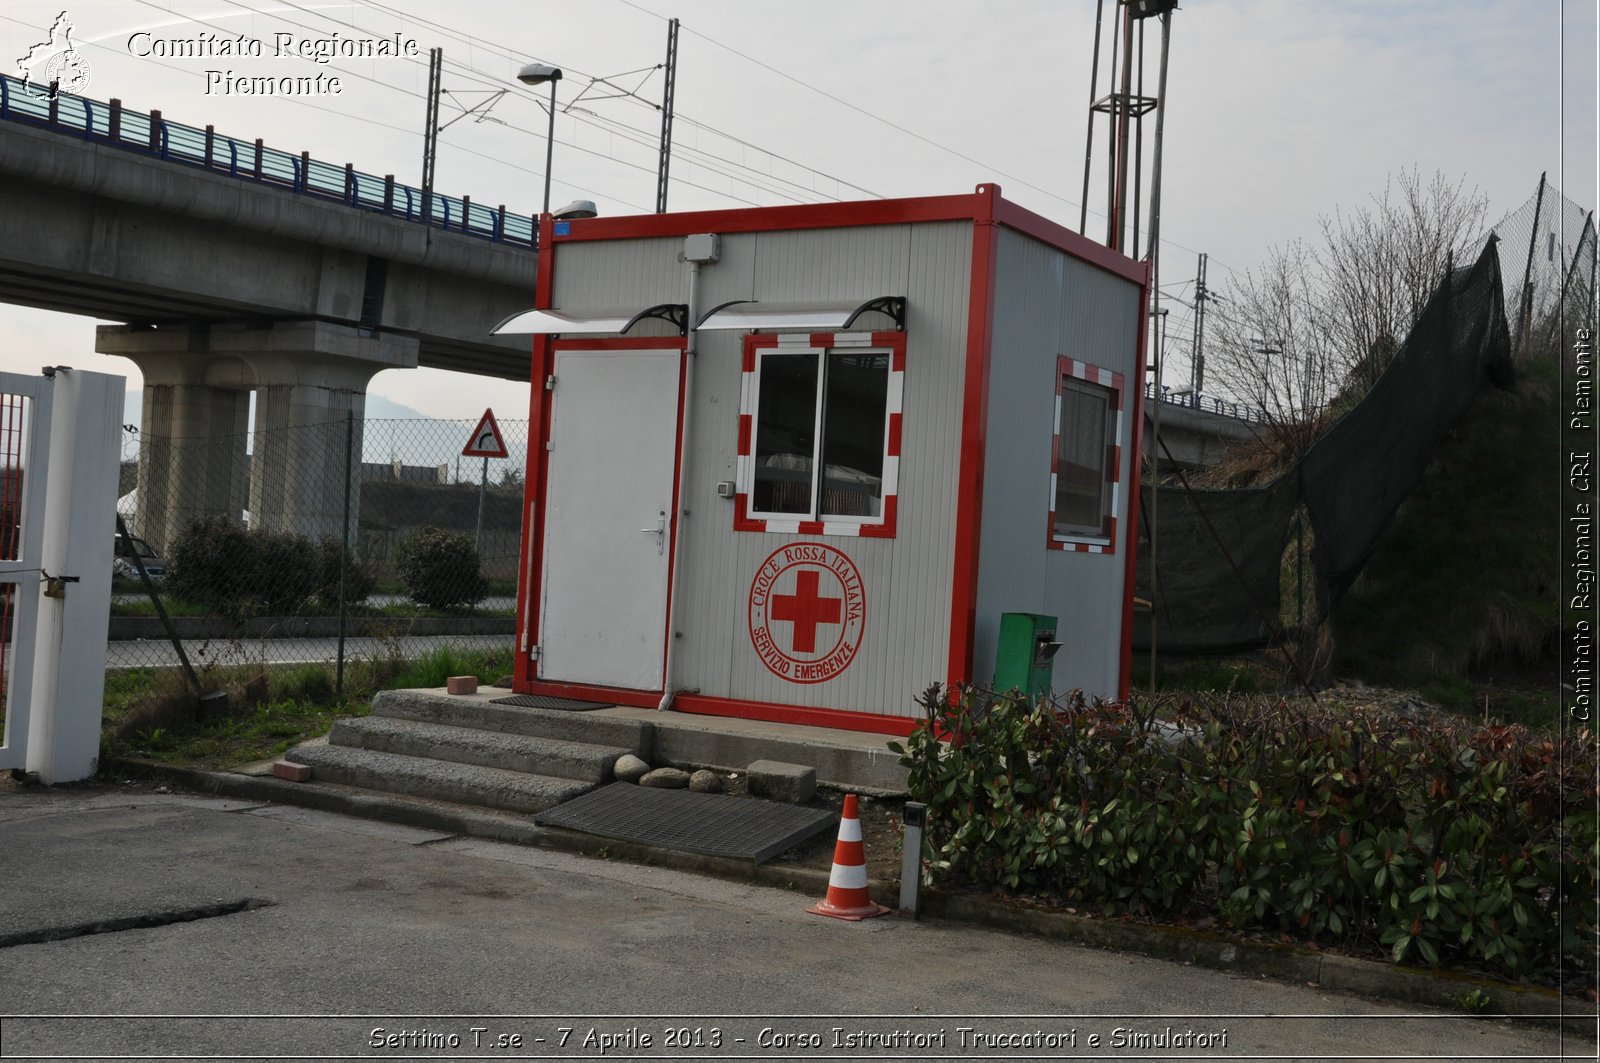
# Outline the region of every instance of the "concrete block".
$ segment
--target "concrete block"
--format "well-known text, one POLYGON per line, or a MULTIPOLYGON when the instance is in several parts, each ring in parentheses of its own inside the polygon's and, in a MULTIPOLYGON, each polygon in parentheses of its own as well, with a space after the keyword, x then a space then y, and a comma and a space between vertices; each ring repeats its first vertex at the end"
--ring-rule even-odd
POLYGON ((295 763, 285 760, 278 760, 272 764, 272 773, 276 777, 295 782, 308 782, 311 778, 312 770, 309 765, 295 763))
POLYGON ((465 676, 453 676, 447 678, 447 693, 451 695, 466 695, 475 694, 478 689, 478 680, 476 676, 469 675, 465 676))
POLYGON ((766 760, 752 762, 747 769, 747 780, 749 793, 754 796, 794 803, 805 803, 814 796, 816 788, 816 770, 810 766, 766 760))

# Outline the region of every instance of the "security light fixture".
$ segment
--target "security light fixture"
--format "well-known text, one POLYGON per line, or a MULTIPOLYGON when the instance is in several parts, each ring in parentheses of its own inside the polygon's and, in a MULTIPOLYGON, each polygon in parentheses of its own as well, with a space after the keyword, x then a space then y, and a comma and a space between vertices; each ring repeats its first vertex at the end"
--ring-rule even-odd
POLYGON ((523 66, 519 71, 517 77, 521 83, 531 86, 537 86, 548 82, 550 86, 549 116, 543 209, 543 213, 549 213, 555 109, 556 83, 562 79, 563 73, 561 69, 545 64, 534 63, 523 66))
POLYGON ((524 65, 519 71, 517 77, 519 81, 530 86, 534 86, 562 79, 563 73, 561 69, 545 64, 535 64, 524 65))
POLYGON ((596 217, 598 213, 595 202, 581 199, 573 201, 554 212, 554 218, 558 220, 576 220, 596 217))

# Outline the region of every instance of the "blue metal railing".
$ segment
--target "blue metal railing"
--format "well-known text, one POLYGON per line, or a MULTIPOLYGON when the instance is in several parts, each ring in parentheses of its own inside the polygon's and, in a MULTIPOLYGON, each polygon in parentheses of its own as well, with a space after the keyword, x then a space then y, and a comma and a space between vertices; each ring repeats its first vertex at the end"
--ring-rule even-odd
POLYGON ((167 121, 156 110, 147 114, 122 108, 119 101, 106 102, 63 94, 51 100, 24 86, 19 79, 0 74, 0 119, 15 121, 131 151, 326 200, 488 240, 533 248, 537 243, 537 223, 533 218, 471 202, 470 197, 456 198, 433 193, 426 205, 421 190, 395 182, 392 176, 378 176, 354 170, 350 164, 340 166, 264 146, 260 140, 248 141, 216 133, 211 127, 198 128, 167 121))
MULTIPOLYGON (((1225 416, 1249 422, 1260 422, 1264 420, 1260 409, 1233 402, 1189 392, 1174 394, 1170 388, 1163 387, 1160 401, 1167 405, 1180 406, 1201 412, 1225 416)), ((1144 398, 1153 402, 1157 397, 1154 383, 1145 383, 1144 398)))

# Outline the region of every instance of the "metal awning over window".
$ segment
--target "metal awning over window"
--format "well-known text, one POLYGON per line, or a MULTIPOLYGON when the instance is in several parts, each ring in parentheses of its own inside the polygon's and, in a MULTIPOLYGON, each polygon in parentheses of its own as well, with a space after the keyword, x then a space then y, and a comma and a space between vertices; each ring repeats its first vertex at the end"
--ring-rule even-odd
POLYGON ((589 335, 627 334, 636 324, 648 319, 663 320, 674 326, 682 336, 687 326, 687 305, 680 303, 656 305, 629 315, 628 311, 580 313, 570 313, 552 309, 534 309, 512 315, 491 330, 491 335, 536 334, 589 335))
POLYGON ((903 297, 883 296, 860 302, 829 304, 772 304, 749 300, 732 301, 713 308, 705 314, 695 326, 697 330, 743 330, 766 331, 790 329, 830 332, 848 331, 861 315, 873 310, 893 319, 897 330, 904 331, 905 301, 903 297))

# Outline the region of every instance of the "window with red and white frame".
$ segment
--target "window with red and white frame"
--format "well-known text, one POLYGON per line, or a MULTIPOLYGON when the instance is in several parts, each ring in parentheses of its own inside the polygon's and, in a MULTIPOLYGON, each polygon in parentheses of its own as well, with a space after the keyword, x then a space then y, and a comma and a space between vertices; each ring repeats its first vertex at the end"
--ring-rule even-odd
POLYGON ((746 337, 736 485, 735 526, 738 530, 892 537, 895 533, 905 341, 900 333, 841 333, 837 334, 757 334, 746 337))
POLYGON ((1051 459, 1049 533, 1047 543, 1050 548, 1087 553, 1114 553, 1120 489, 1120 473, 1124 426, 1124 378, 1120 373, 1062 356, 1057 359, 1055 408, 1051 459))

